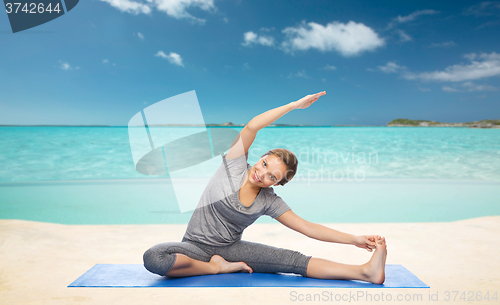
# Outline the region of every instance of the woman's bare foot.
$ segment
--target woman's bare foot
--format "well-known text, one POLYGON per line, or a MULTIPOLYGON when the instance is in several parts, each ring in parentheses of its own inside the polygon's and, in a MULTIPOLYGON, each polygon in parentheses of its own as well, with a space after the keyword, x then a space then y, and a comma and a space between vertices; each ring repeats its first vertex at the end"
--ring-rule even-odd
POLYGON ((231 273, 239 271, 246 271, 250 273, 254 272, 253 271, 246 263, 242 262, 229 262, 227 261, 222 257, 218 255, 215 255, 211 257, 210 263, 212 263, 217 266, 218 274, 227 273, 231 273))
POLYGON ((369 262, 364 265, 364 274, 369 282, 376 284, 382 284, 385 280, 385 267, 387 252, 387 247, 384 236, 376 241, 376 249, 369 262))

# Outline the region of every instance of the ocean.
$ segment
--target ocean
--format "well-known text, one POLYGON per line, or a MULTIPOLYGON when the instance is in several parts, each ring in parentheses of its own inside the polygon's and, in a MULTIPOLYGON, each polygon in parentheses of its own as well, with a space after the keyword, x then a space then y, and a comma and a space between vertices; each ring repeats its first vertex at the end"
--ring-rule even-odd
MULTIPOLYGON (((248 162, 252 165, 267 151, 277 147, 286 148, 295 153, 299 160, 298 172, 292 181, 284 187, 274 187, 276 193, 282 197, 299 216, 314 222, 403 222, 450 221, 479 216, 500 215, 500 129, 483 129, 448 127, 267 127, 259 132, 249 152, 248 162)), ((180 211, 169 174, 158 176, 147 176, 136 171, 127 127, 0 127, 0 219, 20 219, 70 224, 133 224, 186 223, 192 213, 180 211)), ((166 132, 177 134, 189 133, 191 127, 164 127, 166 132)), ((200 176, 210 176, 212 168, 200 166, 190 173, 200 176)), ((256 222, 276 222, 265 215, 256 222)), ((212 162, 223 161, 217 155, 212 162)), ((242 127, 233 127, 238 132, 242 127)))

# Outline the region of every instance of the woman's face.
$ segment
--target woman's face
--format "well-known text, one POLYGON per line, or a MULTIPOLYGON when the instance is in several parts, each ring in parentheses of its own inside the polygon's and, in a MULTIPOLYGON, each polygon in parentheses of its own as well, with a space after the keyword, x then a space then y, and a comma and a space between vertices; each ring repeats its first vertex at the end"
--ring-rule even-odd
POLYGON ((262 187, 267 187, 276 185, 280 181, 284 178, 287 169, 285 164, 281 160, 280 158, 272 154, 270 154, 261 158, 250 170, 249 177, 249 181, 254 185, 262 187))

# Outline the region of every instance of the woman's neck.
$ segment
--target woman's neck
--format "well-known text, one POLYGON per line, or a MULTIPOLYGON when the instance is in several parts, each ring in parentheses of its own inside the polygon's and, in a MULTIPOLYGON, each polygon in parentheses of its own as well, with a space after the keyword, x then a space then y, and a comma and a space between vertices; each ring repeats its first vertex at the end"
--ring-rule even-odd
POLYGON ((249 179, 253 179, 250 177, 250 173, 251 169, 249 170, 248 170, 244 181, 241 187, 242 189, 256 191, 254 192, 258 193, 262 187, 253 185, 250 183, 249 179))

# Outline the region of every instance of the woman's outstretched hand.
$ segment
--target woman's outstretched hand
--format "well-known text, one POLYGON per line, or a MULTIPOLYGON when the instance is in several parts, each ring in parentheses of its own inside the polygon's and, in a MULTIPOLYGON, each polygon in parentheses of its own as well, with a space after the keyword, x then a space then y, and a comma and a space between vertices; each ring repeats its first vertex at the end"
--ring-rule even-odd
POLYGON ((294 109, 304 109, 308 107, 313 103, 319 99, 319 97, 326 94, 326 91, 324 91, 312 95, 308 95, 297 101, 291 103, 294 109))
POLYGON ((355 246, 360 248, 365 249, 370 252, 372 252, 372 250, 376 248, 376 244, 377 240, 381 238, 380 236, 376 235, 365 235, 361 236, 355 236, 354 240, 354 244, 355 246))

